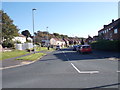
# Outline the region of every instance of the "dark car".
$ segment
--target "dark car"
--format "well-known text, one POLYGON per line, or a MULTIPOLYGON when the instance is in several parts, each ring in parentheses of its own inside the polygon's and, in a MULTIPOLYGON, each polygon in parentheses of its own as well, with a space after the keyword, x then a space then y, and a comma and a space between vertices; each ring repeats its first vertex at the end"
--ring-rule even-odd
POLYGON ((81 45, 77 45, 76 50, 78 53, 80 51, 81 45))
POLYGON ((56 47, 56 50, 60 50, 60 46, 58 44, 56 47))
POLYGON ((73 45, 73 51, 76 51, 77 45, 73 45))

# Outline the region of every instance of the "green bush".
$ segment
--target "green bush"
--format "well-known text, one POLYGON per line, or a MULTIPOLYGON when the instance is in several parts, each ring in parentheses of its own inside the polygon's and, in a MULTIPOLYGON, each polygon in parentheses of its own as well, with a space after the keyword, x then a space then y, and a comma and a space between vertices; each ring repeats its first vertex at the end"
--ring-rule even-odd
POLYGON ((116 41, 103 40, 102 40, 95 42, 91 43, 92 48, 96 50, 100 50, 109 51, 120 51, 120 46, 119 48, 120 44, 120 41, 114 40, 116 41))
POLYGON ((10 48, 14 48, 14 42, 13 41, 9 41, 8 43, 8 41, 4 41, 2 44, 2 47, 5 48, 5 47, 10 48))
POLYGON ((18 40, 13 43, 21 44, 22 43, 18 40))

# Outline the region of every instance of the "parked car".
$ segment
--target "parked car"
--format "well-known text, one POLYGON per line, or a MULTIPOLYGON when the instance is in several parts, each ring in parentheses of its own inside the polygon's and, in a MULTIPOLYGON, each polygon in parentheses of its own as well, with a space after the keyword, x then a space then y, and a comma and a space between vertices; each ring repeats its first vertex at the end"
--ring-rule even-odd
POLYGON ((56 47, 56 50, 60 50, 60 46, 58 44, 56 47))
POLYGON ((87 53, 85 52, 89 53, 87 52, 91 53, 92 51, 92 49, 90 45, 81 45, 80 50, 81 53, 87 53))
POLYGON ((73 45, 73 51, 76 51, 77 45, 73 45))
POLYGON ((77 45, 76 50, 78 53, 80 51, 81 45, 77 45))

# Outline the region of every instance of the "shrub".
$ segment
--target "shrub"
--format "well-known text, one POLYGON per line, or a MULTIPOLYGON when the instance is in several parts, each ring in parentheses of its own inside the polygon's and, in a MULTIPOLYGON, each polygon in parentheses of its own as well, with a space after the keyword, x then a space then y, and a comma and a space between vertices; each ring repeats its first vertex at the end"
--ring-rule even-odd
POLYGON ((120 41, 118 40, 113 41, 105 40, 101 40, 96 42, 91 43, 92 48, 96 50, 100 50, 109 51, 120 51, 120 46, 119 48, 120 44, 120 41))
POLYGON ((15 42, 15 43, 20 44, 22 43, 18 40, 16 41, 15 42))
POLYGON ((8 48, 14 48, 14 42, 13 41, 9 41, 8 43, 8 41, 4 41, 2 44, 3 48, 7 47, 8 48))

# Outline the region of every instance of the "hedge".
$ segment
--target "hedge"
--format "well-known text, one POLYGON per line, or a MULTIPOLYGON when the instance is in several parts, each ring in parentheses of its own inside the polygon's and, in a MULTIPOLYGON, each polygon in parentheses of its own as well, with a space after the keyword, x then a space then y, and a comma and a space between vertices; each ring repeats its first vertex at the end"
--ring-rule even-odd
POLYGON ((110 51, 119 51, 120 53, 120 40, 111 41, 109 40, 101 40, 99 41, 98 41, 91 43, 91 47, 96 50, 110 51))

